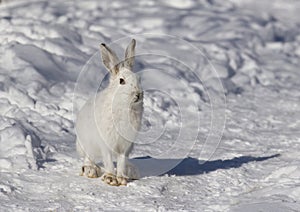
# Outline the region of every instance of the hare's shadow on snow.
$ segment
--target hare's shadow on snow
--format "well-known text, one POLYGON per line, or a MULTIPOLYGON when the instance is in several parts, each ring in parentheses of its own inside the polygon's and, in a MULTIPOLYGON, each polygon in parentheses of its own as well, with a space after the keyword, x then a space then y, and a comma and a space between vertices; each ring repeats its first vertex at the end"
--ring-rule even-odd
POLYGON ((275 158, 280 156, 280 154, 273 154, 275 155, 259 157, 247 156, 236 157, 231 159, 226 160, 202 161, 194 158, 188 157, 184 159, 156 159, 148 156, 131 159, 131 162, 138 167, 139 171, 140 171, 141 177, 149 176, 153 176, 166 174, 179 176, 198 175, 222 169, 238 168, 245 164, 252 162, 259 162, 275 158))

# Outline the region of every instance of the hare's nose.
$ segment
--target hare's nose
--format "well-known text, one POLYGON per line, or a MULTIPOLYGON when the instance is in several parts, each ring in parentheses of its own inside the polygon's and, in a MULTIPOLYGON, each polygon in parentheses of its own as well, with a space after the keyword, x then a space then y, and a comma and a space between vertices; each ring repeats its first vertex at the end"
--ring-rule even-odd
POLYGON ((136 94, 136 98, 139 99, 141 99, 143 96, 143 92, 137 92, 136 94))
POLYGON ((137 100, 138 99, 140 99, 140 94, 138 92, 136 95, 137 100))

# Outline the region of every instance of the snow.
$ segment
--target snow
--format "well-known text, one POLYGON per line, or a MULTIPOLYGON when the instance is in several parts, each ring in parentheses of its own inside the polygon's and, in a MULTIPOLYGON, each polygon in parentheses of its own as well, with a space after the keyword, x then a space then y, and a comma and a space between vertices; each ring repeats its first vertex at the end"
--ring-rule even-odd
POLYGON ((300 76, 299 72, 300 42, 299 16, 300 2, 279 0, 211 1, 206 0, 172 1, 82 1, 16 1, 0 2, 0 171, 0 211, 184 211, 300 211, 300 76), (105 42, 117 51, 118 55, 123 55, 124 48, 132 37, 137 40, 137 53, 135 69, 141 77, 145 93, 145 111, 142 130, 130 159, 139 168, 142 178, 122 187, 107 186, 99 179, 90 179, 79 176, 82 161, 76 153, 74 123, 78 109, 99 89, 105 87, 107 76, 100 59, 99 44, 105 42))

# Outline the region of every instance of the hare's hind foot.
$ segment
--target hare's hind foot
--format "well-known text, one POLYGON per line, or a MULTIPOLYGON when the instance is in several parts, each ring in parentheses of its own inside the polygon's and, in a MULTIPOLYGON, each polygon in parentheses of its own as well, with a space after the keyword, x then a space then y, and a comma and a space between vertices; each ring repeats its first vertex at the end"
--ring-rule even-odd
POLYGON ((118 184, 121 185, 126 186, 128 182, 128 178, 124 177, 117 177, 118 184))
POLYGON ((105 173, 102 177, 102 180, 109 185, 114 186, 119 186, 119 184, 117 178, 114 174, 109 173, 105 173))
POLYGON ((122 177, 117 177, 113 174, 109 173, 106 173, 102 176, 102 180, 109 185, 114 186, 126 186, 128 181, 128 178, 122 177))
POLYGON ((97 178, 101 176, 101 168, 96 165, 84 165, 83 167, 82 165, 81 174, 79 175, 84 176, 85 176, 89 178, 97 178))

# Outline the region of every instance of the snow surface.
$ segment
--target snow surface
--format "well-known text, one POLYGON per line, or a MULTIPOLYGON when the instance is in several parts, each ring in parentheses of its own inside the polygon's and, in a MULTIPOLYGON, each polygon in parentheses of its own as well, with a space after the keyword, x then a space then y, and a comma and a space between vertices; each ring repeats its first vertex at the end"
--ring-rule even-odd
POLYGON ((0 5, 0 169, 0 211, 208 211, 300 211, 300 205, 300 44, 300 2, 295 0, 256 1, 252 0, 239 1, 235 0, 226 1, 196 0, 178 1, 116 1, 3 1, 0 5), (97 91, 101 80, 106 74, 101 63, 98 48, 101 42, 109 43, 114 42, 113 47, 121 54, 130 37, 137 38, 137 62, 135 69, 140 72, 145 90, 145 111, 142 133, 131 156, 133 162, 139 167, 142 178, 123 187, 112 187, 105 184, 99 179, 89 179, 78 176, 82 162, 75 149, 74 114, 87 99, 97 91))

